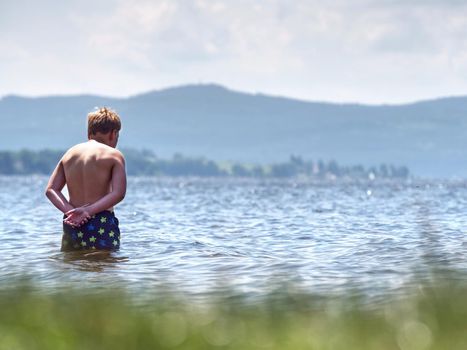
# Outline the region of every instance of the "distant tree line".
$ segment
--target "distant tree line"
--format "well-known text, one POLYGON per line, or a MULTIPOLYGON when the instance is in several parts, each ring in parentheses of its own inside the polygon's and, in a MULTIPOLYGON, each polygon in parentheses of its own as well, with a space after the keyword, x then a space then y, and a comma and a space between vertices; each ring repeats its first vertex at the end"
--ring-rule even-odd
POLYGON ((38 151, 24 150, 19 151, 0 151, 0 174, 12 175, 17 174, 50 174, 63 154, 63 151, 53 150, 42 150, 38 151))
MULTIPOLYGON (((194 158, 176 154, 170 159, 159 159, 154 152, 148 150, 122 149, 126 159, 127 171, 129 175, 146 175, 151 176, 155 175, 176 176, 229 176, 252 177, 280 177, 285 178, 289 177, 338 178, 406 178, 410 175, 408 168, 404 166, 397 167, 392 165, 382 164, 377 167, 366 168, 362 165, 346 166, 340 166, 335 160, 330 162, 305 160, 298 156, 291 156, 288 161, 267 165, 235 163, 221 163, 203 158, 194 158)), ((44 150, 38 151, 23 150, 19 151, 0 151, 0 174, 8 175, 25 174, 50 174, 64 152, 55 150, 44 150)))

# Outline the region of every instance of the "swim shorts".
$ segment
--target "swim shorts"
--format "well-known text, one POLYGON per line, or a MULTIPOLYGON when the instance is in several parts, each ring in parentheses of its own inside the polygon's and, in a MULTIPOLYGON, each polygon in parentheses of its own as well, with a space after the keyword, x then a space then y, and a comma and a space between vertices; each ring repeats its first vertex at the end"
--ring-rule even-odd
POLYGON ((90 249, 109 250, 117 250, 120 246, 120 238, 119 221, 112 211, 105 210, 92 216, 88 222, 81 226, 75 228, 63 222, 63 231, 61 251, 86 250, 90 249))

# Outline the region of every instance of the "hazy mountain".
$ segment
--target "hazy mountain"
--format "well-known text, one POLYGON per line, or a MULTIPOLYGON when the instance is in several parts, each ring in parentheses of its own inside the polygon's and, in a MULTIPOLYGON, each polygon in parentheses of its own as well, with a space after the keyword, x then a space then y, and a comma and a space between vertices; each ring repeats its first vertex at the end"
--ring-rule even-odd
POLYGON ((0 100, 0 149, 20 149, 65 148, 86 139, 86 114, 96 106, 106 105, 116 109, 123 119, 123 127, 120 140, 120 147, 145 148, 153 150, 162 157, 168 157, 177 152, 187 155, 204 156, 216 160, 229 160, 251 162, 269 162, 287 160, 292 153, 308 159, 336 160, 341 164, 379 165, 384 162, 408 166, 413 174, 433 176, 467 176, 466 152, 467 146, 467 97, 446 98, 403 105, 385 105, 377 106, 307 102, 285 98, 236 92, 217 85, 190 85, 157 91, 122 99, 86 95, 78 96, 54 96, 35 98, 8 96, 0 100))

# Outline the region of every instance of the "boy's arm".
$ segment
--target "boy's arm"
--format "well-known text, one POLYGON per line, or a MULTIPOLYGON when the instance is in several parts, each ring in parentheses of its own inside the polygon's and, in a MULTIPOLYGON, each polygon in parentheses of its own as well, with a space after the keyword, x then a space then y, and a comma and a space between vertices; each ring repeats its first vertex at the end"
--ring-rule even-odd
POLYGON ((65 213, 73 209, 73 207, 64 196, 61 191, 66 183, 66 180, 63 167, 62 160, 60 160, 53 172, 49 180, 45 193, 47 197, 52 203, 54 206, 64 213, 65 213))
POLYGON ((119 152, 115 157, 115 162, 112 168, 112 172, 111 177, 112 177, 111 184, 112 191, 97 201, 89 205, 73 209, 65 213, 67 217, 64 223, 79 225, 83 218, 88 217, 114 206, 124 199, 126 191, 126 182, 125 161, 123 155, 119 152))

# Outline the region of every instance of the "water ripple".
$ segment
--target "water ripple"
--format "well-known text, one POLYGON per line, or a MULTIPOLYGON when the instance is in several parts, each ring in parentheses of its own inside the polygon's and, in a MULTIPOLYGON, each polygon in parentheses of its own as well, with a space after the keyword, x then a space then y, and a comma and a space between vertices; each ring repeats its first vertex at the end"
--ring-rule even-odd
POLYGON ((154 285, 167 285, 199 296, 227 285, 245 293, 265 293, 277 280, 289 282, 313 292, 332 293, 346 288, 359 289, 369 294, 398 293, 401 287, 415 276, 427 279, 436 268, 455 268, 467 271, 467 239, 465 234, 467 202, 467 182, 432 182, 332 183, 280 180, 165 178, 129 178, 127 198, 115 210, 121 222, 122 246, 121 251, 109 254, 93 253, 63 253, 59 251, 61 235, 61 217, 42 195, 47 178, 28 176, 24 177, 0 177, 0 255, 0 282, 26 275, 44 286, 57 287, 62 285, 91 286, 123 286, 139 291, 154 285))

